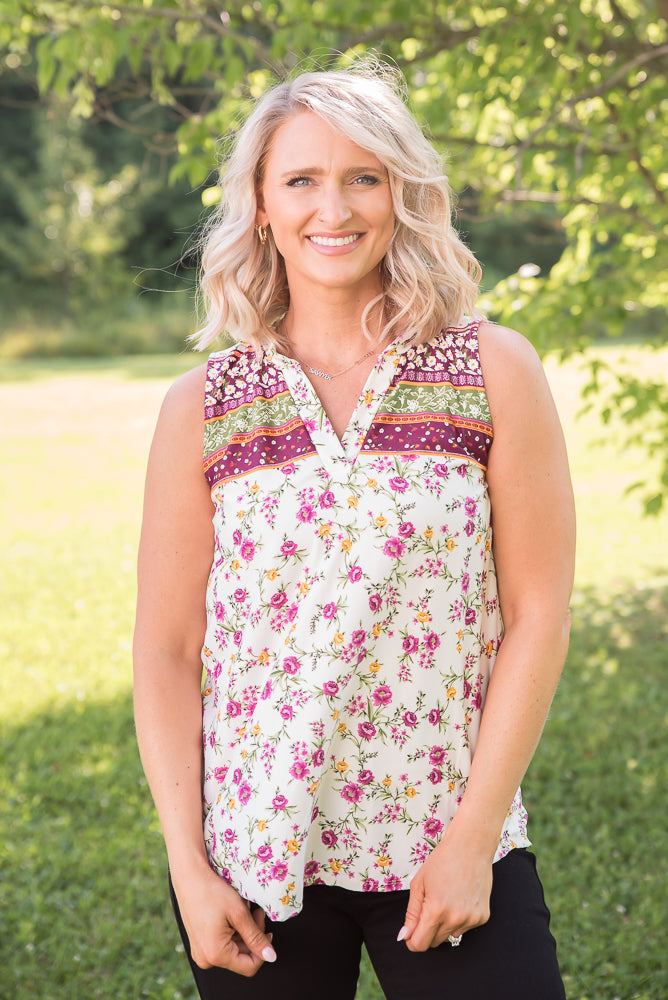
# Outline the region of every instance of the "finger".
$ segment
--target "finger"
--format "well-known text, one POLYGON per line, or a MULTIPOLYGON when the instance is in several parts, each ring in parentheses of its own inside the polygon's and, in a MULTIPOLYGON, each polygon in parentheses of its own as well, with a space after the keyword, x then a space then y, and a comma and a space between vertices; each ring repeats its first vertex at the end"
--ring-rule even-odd
POLYGON ((264 930, 265 913, 260 909, 250 913, 244 906, 236 908, 230 915, 230 922, 251 954, 261 961, 274 962, 277 956, 264 930))
POLYGON ((397 941, 401 941, 408 940, 414 932, 419 922, 424 900, 424 890, 421 881, 416 879, 411 885, 410 893, 404 923, 397 936, 397 941))

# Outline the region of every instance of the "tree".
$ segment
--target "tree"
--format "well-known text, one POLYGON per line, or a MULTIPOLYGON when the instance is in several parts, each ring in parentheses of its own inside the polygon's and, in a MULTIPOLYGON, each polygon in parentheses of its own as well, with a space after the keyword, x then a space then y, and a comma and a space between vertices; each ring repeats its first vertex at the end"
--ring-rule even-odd
MULTIPOLYGON (((215 196, 212 178, 218 138, 233 131, 247 103, 278 76, 314 65, 328 66, 372 48, 397 62, 407 77, 412 106, 448 157, 451 182, 462 195, 463 224, 474 236, 479 220, 498 216, 535 218, 561 237, 561 254, 548 270, 540 270, 527 245, 518 252, 518 270, 486 293, 484 306, 495 318, 521 327, 540 348, 578 349, 594 335, 619 333, 629 322, 655 330, 654 343, 664 336, 662 319, 668 294, 668 270, 662 249, 668 234, 667 122, 668 0, 508 0, 501 6, 488 0, 414 3, 406 0, 231 0, 225 5, 213 0, 1 0, 0 48, 8 65, 33 75, 42 94, 51 91, 70 102, 73 115, 99 118, 145 135, 146 141, 179 154, 172 174, 202 185, 205 204, 215 196), (158 132, 142 124, 156 106, 168 109, 174 127, 158 132)), ((656 382, 649 387, 623 379, 615 390, 632 418, 650 397, 668 431, 668 392, 656 382)), ((668 487, 668 457, 661 484, 668 487)), ((649 503, 659 506, 659 493, 649 503)))

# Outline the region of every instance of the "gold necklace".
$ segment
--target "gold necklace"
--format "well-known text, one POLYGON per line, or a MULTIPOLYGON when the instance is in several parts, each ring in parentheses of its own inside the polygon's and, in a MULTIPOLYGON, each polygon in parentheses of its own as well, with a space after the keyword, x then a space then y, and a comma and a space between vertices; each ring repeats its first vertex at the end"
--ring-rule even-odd
POLYGON ((331 374, 314 367, 301 359, 296 353, 292 345, 290 344, 292 352, 295 358, 302 367, 306 369, 309 374, 316 375, 328 381, 334 380, 362 363, 374 354, 375 348, 371 349, 360 358, 345 368, 337 372, 331 374))

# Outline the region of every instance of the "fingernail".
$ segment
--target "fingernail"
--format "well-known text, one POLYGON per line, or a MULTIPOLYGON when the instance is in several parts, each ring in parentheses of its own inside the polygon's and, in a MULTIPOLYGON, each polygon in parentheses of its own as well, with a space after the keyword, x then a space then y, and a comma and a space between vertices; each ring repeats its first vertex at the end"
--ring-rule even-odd
POLYGON ((404 925, 399 932, 397 938, 398 943, 405 940, 408 935, 408 928, 404 925))
POLYGON ((277 956, 274 950, 271 946, 267 945, 262 952, 262 956, 265 961, 270 962, 276 962, 277 956))

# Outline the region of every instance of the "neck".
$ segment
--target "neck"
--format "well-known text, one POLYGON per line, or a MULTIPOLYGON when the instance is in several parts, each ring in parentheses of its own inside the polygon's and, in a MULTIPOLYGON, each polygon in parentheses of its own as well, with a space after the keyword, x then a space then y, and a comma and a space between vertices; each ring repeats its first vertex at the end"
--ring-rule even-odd
POLYGON ((340 304, 342 308, 330 309, 326 303, 315 301, 303 305, 292 300, 284 321, 285 333, 294 352, 312 362, 317 361, 325 370, 340 368, 349 359, 363 353, 371 347, 380 342, 380 334, 382 327, 382 317, 379 309, 374 309, 366 322, 373 338, 369 340, 364 334, 361 317, 368 302, 340 304))

